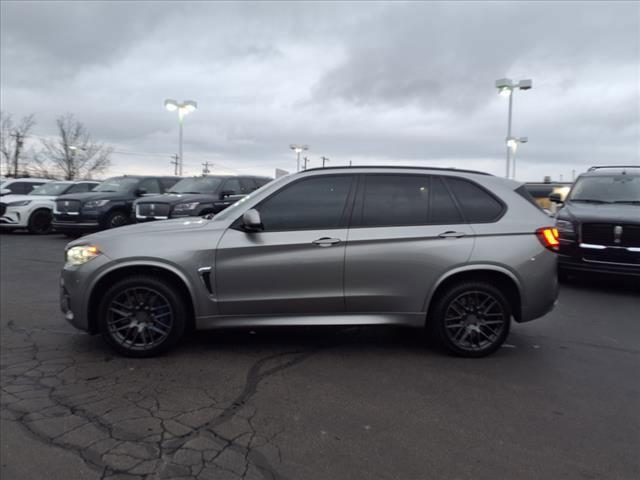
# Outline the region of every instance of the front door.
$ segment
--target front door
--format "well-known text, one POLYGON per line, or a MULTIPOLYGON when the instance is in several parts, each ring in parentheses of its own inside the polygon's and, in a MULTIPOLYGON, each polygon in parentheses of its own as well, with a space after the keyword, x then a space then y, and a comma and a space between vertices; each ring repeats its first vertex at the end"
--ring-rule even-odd
POLYGON ((291 182, 255 207, 260 214, 264 229, 258 232, 244 232, 237 223, 226 231, 217 248, 215 266, 220 313, 226 315, 265 314, 306 314, 345 311, 343 272, 349 207, 354 175, 323 175, 291 182))

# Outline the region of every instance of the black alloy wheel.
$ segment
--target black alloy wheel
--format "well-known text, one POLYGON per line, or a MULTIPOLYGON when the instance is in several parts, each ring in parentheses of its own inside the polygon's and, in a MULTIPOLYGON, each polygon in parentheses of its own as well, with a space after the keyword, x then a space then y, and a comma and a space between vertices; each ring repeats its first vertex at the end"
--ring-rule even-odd
POLYGON ((108 290, 100 303, 100 329, 104 339, 117 351, 125 356, 144 357, 154 356, 165 351, 177 342, 184 332, 186 313, 182 299, 172 286, 159 279, 146 276, 138 276, 119 281, 108 290))
POLYGON ((32 234, 42 235, 51 233, 53 229, 52 224, 52 212, 47 209, 40 209, 33 212, 29 218, 28 225, 28 231, 32 234))
POLYGON ((487 355, 496 351, 502 344, 508 335, 510 327, 511 309, 509 302, 499 289, 490 284, 482 282, 469 282, 452 287, 439 299, 433 312, 434 315, 430 322, 439 343, 449 351, 457 355, 469 357, 478 357, 487 355))

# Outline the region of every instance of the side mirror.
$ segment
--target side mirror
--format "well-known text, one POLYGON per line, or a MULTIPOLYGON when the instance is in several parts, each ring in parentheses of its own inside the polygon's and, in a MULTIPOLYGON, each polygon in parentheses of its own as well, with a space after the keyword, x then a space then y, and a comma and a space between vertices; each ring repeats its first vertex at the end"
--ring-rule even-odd
POLYGON ((136 189, 134 193, 135 193, 135 195, 139 197, 144 195, 148 192, 144 189, 136 189))
POLYGON ((221 200, 227 197, 231 196, 235 194, 235 192, 230 190, 226 190, 221 192, 220 192, 219 196, 221 200))
POLYGON ((562 204, 565 202, 563 202, 561 194, 557 192, 553 192, 555 193, 551 193, 548 198, 549 198, 550 202, 558 204, 562 204))
POLYGON ((4 188, 0 190, 0 195, 5 195, 10 194, 13 192, 9 189, 4 188))
POLYGON ((263 229, 263 228, 259 212, 254 209, 250 209, 244 213, 242 218, 243 226, 246 231, 258 231, 263 229))

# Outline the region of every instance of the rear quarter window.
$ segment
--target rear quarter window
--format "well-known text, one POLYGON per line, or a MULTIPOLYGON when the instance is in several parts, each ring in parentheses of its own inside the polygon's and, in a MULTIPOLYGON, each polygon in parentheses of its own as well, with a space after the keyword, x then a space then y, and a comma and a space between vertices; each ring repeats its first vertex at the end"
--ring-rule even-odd
POLYGON ((539 205, 524 184, 516 189, 515 188, 515 193, 516 193, 526 200, 528 202, 533 205, 538 209, 542 211, 542 209, 539 205))
POLYGON ((505 209, 504 204, 486 190, 473 182, 465 179, 451 177, 447 177, 446 182, 454 195, 460 207, 465 218, 468 223, 489 223, 497 221, 502 215, 505 209))

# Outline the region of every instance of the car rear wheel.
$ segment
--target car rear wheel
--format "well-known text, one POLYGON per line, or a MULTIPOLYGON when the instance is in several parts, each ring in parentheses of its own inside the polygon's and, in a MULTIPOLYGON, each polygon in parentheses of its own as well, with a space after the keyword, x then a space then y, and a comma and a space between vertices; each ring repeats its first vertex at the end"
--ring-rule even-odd
POLYGON ((510 327, 511 311, 510 303, 502 292, 492 284, 474 281, 457 284, 445 291, 437 300, 428 324, 430 332, 442 347, 453 354, 466 357, 480 357, 488 355, 496 351, 504 342, 508 335, 510 327))
POLYGON ((127 215, 124 212, 117 211, 110 213, 107 217, 105 221, 105 225, 107 229, 115 228, 123 226, 127 224, 129 219, 127 215))
POLYGON ((132 357, 150 357, 163 353, 177 343, 183 335, 186 322, 186 312, 183 299, 172 285, 160 279, 148 276, 136 276, 120 280, 108 289, 100 302, 99 311, 99 325, 101 333, 106 342, 120 354, 132 357))
POLYGON ((53 229, 52 226, 52 212, 47 209, 40 209, 33 212, 29 218, 28 225, 28 230, 31 234, 35 234, 40 235, 51 233, 53 229))

